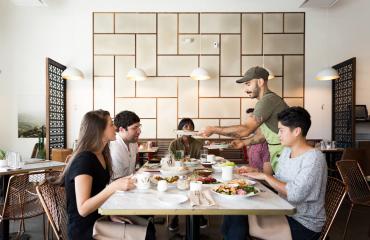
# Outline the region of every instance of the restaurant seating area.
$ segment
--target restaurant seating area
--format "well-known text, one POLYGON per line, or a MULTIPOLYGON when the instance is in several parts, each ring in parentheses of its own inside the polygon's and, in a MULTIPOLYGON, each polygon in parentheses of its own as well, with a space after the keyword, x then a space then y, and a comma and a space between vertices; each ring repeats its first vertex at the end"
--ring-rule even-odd
POLYGON ((370 239, 370 116, 368 111, 370 86, 370 33, 368 29, 370 2, 366 0, 190 0, 186 1, 176 0, 90 0, 2 0, 0 7, 0 239, 48 239, 201 240, 231 240, 370 239))

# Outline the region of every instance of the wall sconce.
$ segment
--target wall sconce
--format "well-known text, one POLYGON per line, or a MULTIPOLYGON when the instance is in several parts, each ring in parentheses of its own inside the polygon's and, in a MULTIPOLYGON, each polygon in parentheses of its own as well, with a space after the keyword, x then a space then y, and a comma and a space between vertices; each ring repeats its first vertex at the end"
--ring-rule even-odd
POLYGON ((76 68, 68 66, 62 73, 62 78, 66 80, 80 80, 84 79, 84 75, 82 71, 76 68))
POLYGON ((190 77, 193 80, 209 80, 210 78, 210 76, 207 70, 206 70, 203 68, 199 67, 195 69, 191 72, 190 77))

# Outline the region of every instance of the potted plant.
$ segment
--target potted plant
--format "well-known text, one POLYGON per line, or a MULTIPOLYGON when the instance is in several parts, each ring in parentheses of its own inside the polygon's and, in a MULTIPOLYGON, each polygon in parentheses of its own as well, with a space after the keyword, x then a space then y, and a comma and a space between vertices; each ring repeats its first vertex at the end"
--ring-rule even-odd
POLYGON ((4 167, 8 165, 8 163, 6 157, 6 152, 4 150, 0 149, 0 167, 4 167))

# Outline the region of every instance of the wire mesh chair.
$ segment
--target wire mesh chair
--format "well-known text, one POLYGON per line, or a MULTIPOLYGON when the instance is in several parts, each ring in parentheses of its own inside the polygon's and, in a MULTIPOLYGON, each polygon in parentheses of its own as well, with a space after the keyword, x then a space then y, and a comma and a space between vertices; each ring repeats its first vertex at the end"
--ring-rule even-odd
POLYGON ((328 177, 326 190, 325 201, 326 221, 321 232, 320 239, 320 240, 324 240, 327 236, 339 209, 346 194, 346 189, 344 183, 337 179, 332 177, 328 177))
POLYGON ((65 191, 64 187, 59 186, 51 183, 46 180, 35 188, 36 190, 42 205, 48 218, 50 224, 58 240, 68 240, 67 233, 67 217, 66 200, 65 191))
POLYGON ((353 160, 341 160, 336 163, 340 174, 346 186, 347 186, 349 198, 351 202, 350 210, 347 219, 343 236, 343 240, 345 238, 353 207, 356 205, 360 205, 370 207, 370 188, 368 184, 360 166, 357 161, 353 160))
MULTIPOLYGON (((7 220, 19 220, 19 229, 16 237, 19 238, 25 231, 25 219, 35 217, 43 214, 44 212, 36 192, 36 187, 39 182, 42 182, 49 173, 44 171, 45 172, 35 172, 23 174, 17 174, 10 177, 8 183, 7 190, 4 202, 0 210, 1 214, 0 217, 0 221, 7 220)), ((43 221, 44 233, 45 235, 45 221, 43 221)))

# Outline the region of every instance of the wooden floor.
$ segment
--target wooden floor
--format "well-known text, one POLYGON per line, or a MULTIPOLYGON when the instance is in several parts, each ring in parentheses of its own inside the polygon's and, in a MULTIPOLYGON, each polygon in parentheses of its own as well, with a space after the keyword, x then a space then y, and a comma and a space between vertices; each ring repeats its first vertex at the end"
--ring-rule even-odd
MULTIPOLYGON (((370 208, 358 207, 353 210, 352 216, 346 239, 361 240, 369 240, 368 232, 370 228, 370 208)), ((222 236, 220 230, 220 226, 222 222, 222 216, 212 216, 208 227, 204 229, 201 229, 201 240, 221 240, 222 236)), ((345 220, 348 213, 349 206, 348 202, 345 201, 340 210, 329 235, 331 240, 341 239, 345 224, 345 220)), ((180 230, 176 233, 168 232, 166 224, 156 224, 157 236, 157 240, 165 240, 169 239, 171 240, 184 239, 182 235, 185 233, 184 217, 180 217, 180 230)), ((30 235, 32 239, 43 239, 42 230, 42 217, 26 220, 26 233, 30 235)), ((11 232, 16 231, 19 222, 11 222, 11 232)))

